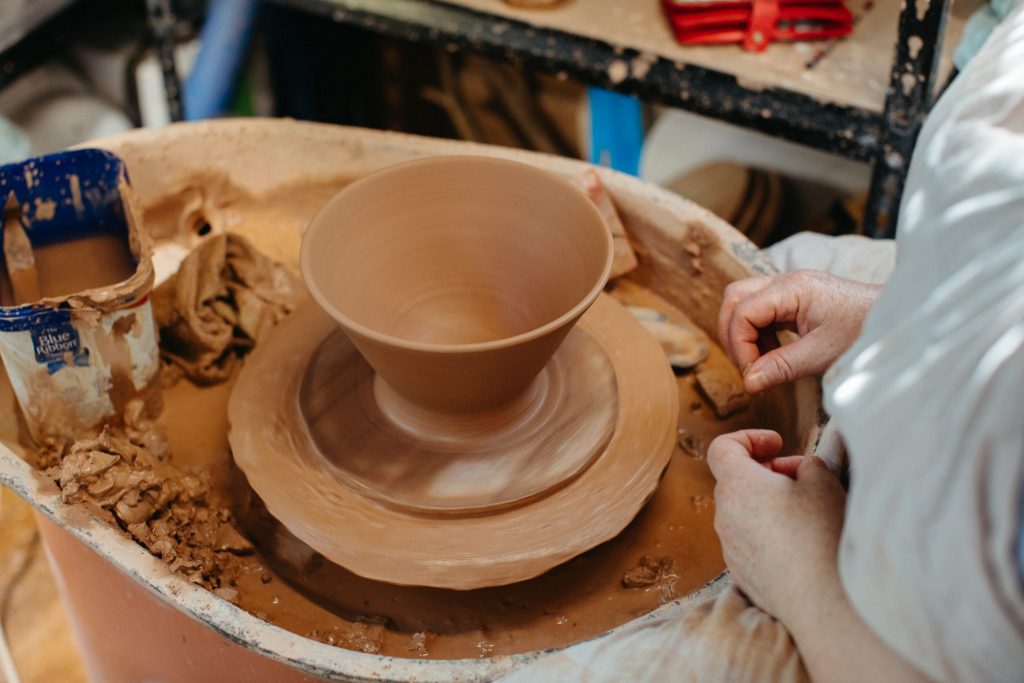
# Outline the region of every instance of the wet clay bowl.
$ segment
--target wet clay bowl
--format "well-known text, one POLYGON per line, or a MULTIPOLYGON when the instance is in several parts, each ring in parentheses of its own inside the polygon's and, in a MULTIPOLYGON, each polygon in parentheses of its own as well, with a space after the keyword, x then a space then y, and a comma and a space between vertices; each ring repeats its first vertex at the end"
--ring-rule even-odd
POLYGON ((445 423, 515 405, 604 286, 612 261, 611 235, 596 208, 583 192, 558 176, 525 164, 487 157, 457 156, 418 160, 389 168, 357 181, 330 199, 311 221, 304 235, 300 263, 305 282, 319 305, 334 318, 384 382, 377 390, 378 402, 387 402, 386 411, 399 410, 413 426, 442 429, 445 423))
MULTIPOLYGON (((14 396, 0 381, 0 479, 39 512, 43 537, 92 680, 246 681, 373 680, 408 681, 484 681, 501 676, 553 647, 539 641, 530 652, 502 657, 425 660, 367 654, 334 647, 269 624, 170 572, 165 565, 89 510, 63 503, 55 487, 20 457, 14 396)), ((136 131, 95 143, 124 158, 145 213, 143 226, 158 243, 157 271, 161 245, 188 244, 209 226, 215 231, 232 230, 247 236, 261 251, 297 269, 303 227, 327 199, 348 183, 393 164, 436 155, 469 154, 521 161, 570 178, 590 167, 582 162, 514 150, 302 122, 245 119, 174 125, 161 129, 136 131), (286 208, 266 198, 291 196, 286 208)), ((699 206, 665 190, 625 175, 600 171, 639 252, 642 267, 629 277, 685 312, 704 330, 713 335, 723 288, 735 279, 774 272, 757 248, 725 222, 699 206), (691 241, 700 245, 699 256, 683 247, 691 241)), ((820 397, 815 381, 810 379, 756 399, 751 410, 760 425, 780 430, 795 453, 814 440, 820 397)), ((685 617, 702 597, 719 589, 720 559, 707 560, 707 582, 685 587, 679 599, 626 623, 607 625, 606 636, 671 613, 685 617)), ((184 432, 173 436, 175 451, 197 465, 207 460, 228 463, 225 424, 216 438, 195 438, 184 432)), ((182 408, 205 418, 210 403, 194 399, 226 392, 218 388, 181 398, 182 408)), ((676 467, 684 464, 709 494, 708 476, 678 451, 662 485, 663 490, 676 467)), ((713 534, 710 515, 704 515, 687 531, 693 536, 713 534)), ((656 522, 662 502, 660 490, 647 509, 656 522)), ((214 480, 225 473, 214 467, 214 480)), ((672 497, 684 493, 665 489, 672 497)))
MULTIPOLYGON (((605 286, 612 261, 611 235, 595 206, 580 189, 555 174, 521 163, 487 157, 441 156, 395 165, 354 182, 325 203, 305 230, 300 258, 301 271, 314 300, 331 316, 357 351, 358 357, 339 339, 327 339, 308 367, 300 398, 305 425, 294 429, 313 432, 315 445, 342 484, 389 506, 430 514, 477 514, 535 499, 581 473, 610 439, 615 415, 615 372, 599 347, 579 332, 554 364, 552 358, 605 286), (368 377, 358 355, 373 369, 368 377), (571 441, 573 445, 555 450, 552 445, 571 441)), ((232 410, 233 433, 240 422, 259 430, 267 418, 257 413, 247 422, 232 410)), ((310 341, 306 333, 293 335, 291 343, 302 347, 310 341)), ((275 358, 261 373, 274 373, 282 366, 275 358)), ((263 392, 244 380, 239 391, 263 392)))

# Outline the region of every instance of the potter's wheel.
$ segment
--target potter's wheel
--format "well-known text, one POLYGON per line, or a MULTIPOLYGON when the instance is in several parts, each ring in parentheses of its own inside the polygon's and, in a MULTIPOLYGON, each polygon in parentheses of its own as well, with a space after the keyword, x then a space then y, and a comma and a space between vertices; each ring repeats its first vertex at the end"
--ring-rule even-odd
POLYGON ((619 534, 653 493, 673 451, 678 409, 677 387, 659 346, 620 304, 602 294, 579 322, 541 376, 538 391, 547 392, 531 434, 510 435, 509 442, 450 452, 439 442, 416 443, 373 411, 373 375, 331 318, 312 302, 291 315, 248 357, 229 403, 230 441, 235 460, 267 507, 291 532, 332 561, 366 577, 391 583, 469 589, 529 579, 619 534))

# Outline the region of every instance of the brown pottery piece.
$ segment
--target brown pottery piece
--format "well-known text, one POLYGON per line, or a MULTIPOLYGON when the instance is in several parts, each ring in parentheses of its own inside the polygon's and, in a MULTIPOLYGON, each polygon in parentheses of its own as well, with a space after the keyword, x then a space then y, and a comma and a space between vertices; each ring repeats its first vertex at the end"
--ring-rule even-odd
POLYGON ((629 522, 652 492, 671 454, 677 401, 673 380, 661 350, 617 303, 600 295, 612 263, 612 237, 598 211, 581 190, 553 174, 517 162, 459 155, 418 160, 373 173, 336 194, 313 218, 304 236, 300 263, 315 302, 284 323, 250 358, 233 393, 230 409, 233 454, 255 490, 287 528, 333 561, 361 575, 393 583, 467 589, 528 579, 613 536, 629 522), (333 332, 325 311, 342 330, 333 332))

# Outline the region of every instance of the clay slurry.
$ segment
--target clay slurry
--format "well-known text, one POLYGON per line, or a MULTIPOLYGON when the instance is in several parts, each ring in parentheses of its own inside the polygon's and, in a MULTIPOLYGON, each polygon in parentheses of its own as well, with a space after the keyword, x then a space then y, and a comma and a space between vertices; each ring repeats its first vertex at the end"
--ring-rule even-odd
POLYGON ((30 231, 23 227, 20 212, 12 194, 3 211, 3 243, 4 259, 0 290, 0 305, 9 306, 31 303, 44 299, 58 298, 89 290, 114 286, 128 279, 135 272, 137 265, 124 231, 100 230, 92 234, 44 244, 33 244, 30 231))

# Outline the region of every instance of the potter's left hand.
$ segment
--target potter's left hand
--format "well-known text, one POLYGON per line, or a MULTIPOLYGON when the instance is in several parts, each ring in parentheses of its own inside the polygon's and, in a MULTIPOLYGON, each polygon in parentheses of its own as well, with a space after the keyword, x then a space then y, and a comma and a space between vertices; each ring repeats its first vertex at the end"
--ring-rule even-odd
POLYGON ((751 394, 807 376, 823 373, 857 338, 866 315, 881 292, 881 287, 836 277, 822 271, 799 270, 773 277, 756 277, 733 282, 725 289, 719 317, 719 336, 723 349, 744 373, 744 388, 751 394), (780 347, 775 334, 776 328, 788 328, 801 335, 797 341, 780 347))
POLYGON ((776 458, 783 444, 780 435, 771 430, 744 430, 717 437, 709 447, 707 459, 715 478, 715 528, 720 538, 726 563, 736 583, 752 601, 792 630, 803 616, 798 606, 810 600, 820 600, 834 594, 839 584, 837 564, 838 544, 843 522, 846 493, 839 481, 818 458, 795 456, 776 458))

